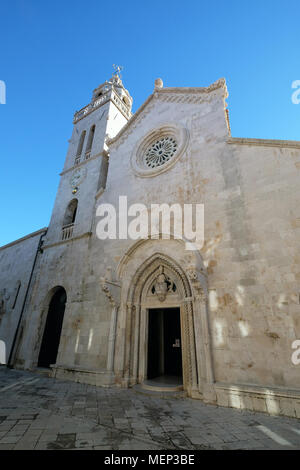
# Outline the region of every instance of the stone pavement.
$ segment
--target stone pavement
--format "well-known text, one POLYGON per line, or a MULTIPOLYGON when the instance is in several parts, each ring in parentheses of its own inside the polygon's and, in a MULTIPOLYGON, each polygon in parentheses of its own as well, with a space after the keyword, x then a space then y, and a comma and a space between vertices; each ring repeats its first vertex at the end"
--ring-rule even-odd
POLYGON ((273 417, 260 413, 219 407, 205 404, 197 400, 156 395, 149 392, 140 393, 132 389, 104 388, 53 379, 36 373, 12 370, 0 366, 0 450, 9 449, 67 449, 148 450, 179 449, 183 450, 210 449, 300 449, 300 424, 298 419, 279 417, 273 417))

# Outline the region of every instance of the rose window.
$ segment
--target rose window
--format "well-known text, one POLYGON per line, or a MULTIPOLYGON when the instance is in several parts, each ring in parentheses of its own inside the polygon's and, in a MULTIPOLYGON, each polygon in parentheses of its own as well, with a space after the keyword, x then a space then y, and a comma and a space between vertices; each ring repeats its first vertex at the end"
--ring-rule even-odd
POLYGON ((178 145, 175 139, 167 136, 160 139, 155 142, 146 150, 145 155, 145 163, 147 167, 151 168, 155 168, 163 165, 173 157, 177 149, 178 145))
POLYGON ((131 166, 135 174, 141 177, 151 177, 162 173, 170 169, 179 159, 185 151, 187 147, 189 136, 188 130, 177 123, 170 123, 161 126, 155 129, 151 130, 143 137, 136 144, 131 155, 131 166))

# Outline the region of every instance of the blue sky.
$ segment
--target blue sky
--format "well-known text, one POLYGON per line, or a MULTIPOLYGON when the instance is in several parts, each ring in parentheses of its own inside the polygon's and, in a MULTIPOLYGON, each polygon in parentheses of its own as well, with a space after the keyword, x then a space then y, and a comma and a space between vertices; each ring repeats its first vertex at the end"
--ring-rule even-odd
POLYGON ((0 190, 1 204, 0 246, 48 224, 63 164, 72 128, 73 113, 89 102, 92 90, 111 76, 113 62, 124 66, 123 81, 133 97, 135 110, 143 103, 152 91, 155 78, 162 77, 165 86, 206 86, 221 77, 226 77, 229 94, 228 102, 232 136, 300 140, 300 105, 291 104, 292 82, 300 79, 300 2, 291 0, 234 0, 209 2, 198 0, 105 1, 87 0, 2 0, 0 4, 1 29, 0 80, 5 81, 7 89, 6 105, 0 104, 0 151, 2 174, 0 190))

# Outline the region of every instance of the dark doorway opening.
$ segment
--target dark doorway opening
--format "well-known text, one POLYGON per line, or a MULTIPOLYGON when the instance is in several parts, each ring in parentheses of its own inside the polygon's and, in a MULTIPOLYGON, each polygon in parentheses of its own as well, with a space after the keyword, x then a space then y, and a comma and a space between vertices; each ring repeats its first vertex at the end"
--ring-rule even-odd
POLYGON ((181 339, 180 316, 180 308, 167 308, 163 309, 149 309, 148 337, 148 355, 147 378, 151 379, 164 376, 167 377, 177 377, 182 379, 182 362, 181 339))
POLYGON ((48 313, 41 346, 38 361, 38 366, 41 367, 49 368, 51 364, 55 364, 57 356, 59 345, 64 315, 66 299, 66 293, 63 287, 59 287, 53 295, 49 305, 48 313))

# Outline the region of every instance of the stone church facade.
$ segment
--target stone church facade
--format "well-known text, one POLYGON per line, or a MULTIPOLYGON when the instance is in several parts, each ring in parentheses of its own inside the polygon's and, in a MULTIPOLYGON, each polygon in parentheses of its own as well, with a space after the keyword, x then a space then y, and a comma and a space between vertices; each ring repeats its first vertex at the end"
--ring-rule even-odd
POLYGON ((131 113, 132 99, 117 74, 94 90, 91 102, 74 115, 74 126, 49 226, 0 248, 1 275, 0 338, 6 343, 7 362, 13 367, 33 370, 39 367, 49 367, 53 376, 101 386, 131 387, 137 384, 153 386, 156 377, 177 375, 179 387, 190 397, 221 405, 300 417, 300 366, 292 360, 294 342, 300 338, 300 252, 299 247, 300 225, 299 198, 300 142, 239 138, 232 138, 226 106, 227 89, 224 78, 203 88, 164 88, 161 80, 156 80, 154 91, 135 114, 131 113), (127 196, 128 204, 204 204, 204 244, 200 250, 187 250, 184 239, 149 236, 138 240, 122 238, 100 240, 97 236, 97 208, 103 203, 118 208, 120 196, 127 196))

